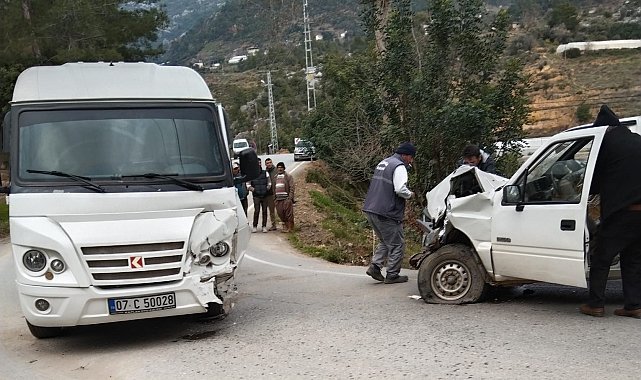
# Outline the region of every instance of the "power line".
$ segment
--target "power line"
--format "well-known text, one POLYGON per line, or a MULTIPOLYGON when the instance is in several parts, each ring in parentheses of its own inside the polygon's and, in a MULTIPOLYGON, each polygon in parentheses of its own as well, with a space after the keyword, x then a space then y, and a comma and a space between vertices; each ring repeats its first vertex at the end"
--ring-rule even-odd
POLYGON ((272 152, 272 153, 276 153, 279 149, 276 125, 274 104, 273 97, 271 77, 271 71, 267 71, 267 83, 266 85, 268 89, 269 114, 270 122, 272 152))
POLYGON ((315 75, 316 69, 313 65, 311 42, 311 33, 307 9, 307 0, 304 0, 303 5, 304 36, 305 47, 306 69, 305 68, 307 90, 308 112, 316 107, 315 86, 315 75))

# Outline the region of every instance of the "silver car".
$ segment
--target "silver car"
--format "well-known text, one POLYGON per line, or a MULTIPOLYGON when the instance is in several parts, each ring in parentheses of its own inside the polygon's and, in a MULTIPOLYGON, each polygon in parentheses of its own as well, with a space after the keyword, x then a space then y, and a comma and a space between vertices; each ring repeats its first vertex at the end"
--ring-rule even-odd
POLYGON ((316 150, 312 143, 308 140, 300 140, 295 144, 294 157, 294 161, 305 160, 314 160, 316 157, 316 150))

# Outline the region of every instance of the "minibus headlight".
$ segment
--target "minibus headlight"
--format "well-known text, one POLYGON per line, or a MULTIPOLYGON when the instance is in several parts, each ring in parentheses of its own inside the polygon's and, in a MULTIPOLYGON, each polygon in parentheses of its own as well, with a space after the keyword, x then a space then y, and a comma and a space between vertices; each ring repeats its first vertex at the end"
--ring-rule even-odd
POLYGON ((23 256, 23 265, 30 271, 34 272, 38 272, 42 271, 45 267, 47 263, 47 259, 46 255, 42 252, 37 250, 28 250, 23 256))
POLYGON ((51 261, 50 266, 51 270, 56 273, 60 273, 64 271, 65 269, 65 265, 63 261, 59 259, 55 259, 51 261))
POLYGON ((230 249, 230 248, 228 244, 223 241, 221 241, 214 245, 214 246, 210 247, 210 253, 215 257, 222 257, 228 254, 230 249))

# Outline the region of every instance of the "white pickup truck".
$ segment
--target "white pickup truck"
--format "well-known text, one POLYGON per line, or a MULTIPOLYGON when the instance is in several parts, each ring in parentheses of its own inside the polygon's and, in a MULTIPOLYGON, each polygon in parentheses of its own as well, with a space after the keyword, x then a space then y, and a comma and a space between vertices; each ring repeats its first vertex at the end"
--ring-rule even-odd
MULTIPOLYGON (((234 276, 248 246, 249 227, 234 185, 228 146, 227 120, 222 106, 214 101, 207 85, 197 72, 184 67, 173 67, 144 63, 69 63, 61 66, 33 67, 23 72, 17 80, 9 112, 3 121, 3 150, 10 152, 10 185, 7 189, 11 240, 20 305, 31 333, 38 338, 54 337, 65 327, 188 314, 208 313, 214 315, 228 312, 235 289, 234 276)), ((240 156, 241 171, 248 180, 258 175, 257 156, 253 150, 246 150, 240 156)))
MULTIPOLYGON (((410 264, 418 269, 418 288, 425 302, 457 304, 476 302, 482 299, 491 286, 516 285, 531 282, 543 282, 586 287, 589 270, 589 247, 598 217, 598 204, 590 196, 589 189, 601 143, 607 127, 595 127, 584 125, 559 133, 548 140, 508 179, 482 172, 474 167, 460 167, 426 195, 428 203, 421 223, 426 231, 423 241, 424 250, 411 258, 410 264)), ((641 117, 620 119, 622 124, 638 134, 641 130, 641 117)), ((616 262, 610 273, 613 279, 621 276, 616 262)))

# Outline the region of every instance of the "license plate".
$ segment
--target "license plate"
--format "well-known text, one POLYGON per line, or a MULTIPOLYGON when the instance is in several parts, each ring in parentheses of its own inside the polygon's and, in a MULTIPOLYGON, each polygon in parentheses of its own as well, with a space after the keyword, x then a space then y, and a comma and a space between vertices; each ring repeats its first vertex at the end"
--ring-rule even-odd
POLYGON ((137 313, 154 311, 175 308, 176 306, 176 300, 175 293, 167 293, 140 297, 120 298, 109 298, 108 300, 109 314, 120 314, 137 313))

